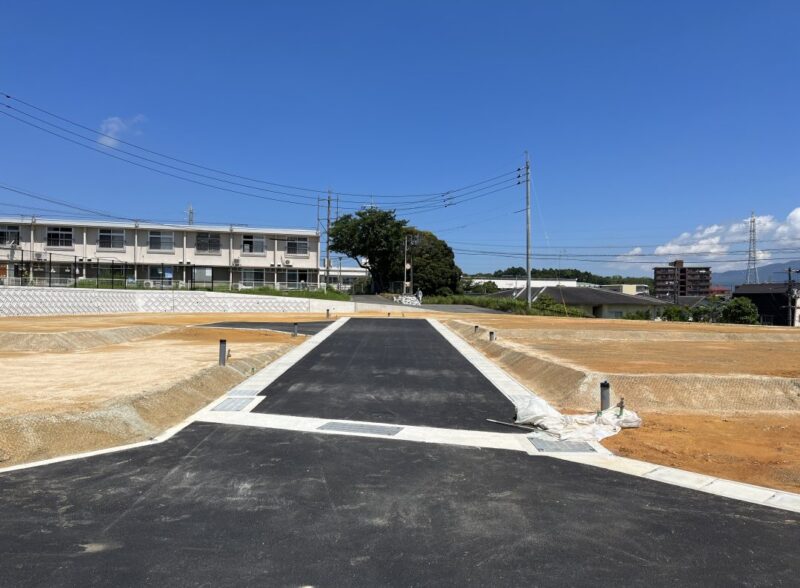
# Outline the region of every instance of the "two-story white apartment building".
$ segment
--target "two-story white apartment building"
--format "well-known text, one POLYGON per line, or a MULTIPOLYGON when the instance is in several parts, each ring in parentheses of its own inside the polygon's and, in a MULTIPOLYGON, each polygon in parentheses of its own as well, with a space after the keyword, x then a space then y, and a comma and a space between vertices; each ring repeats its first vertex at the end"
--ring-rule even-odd
POLYGON ((81 281, 114 279, 118 287, 207 287, 214 285, 236 287, 270 286, 282 289, 316 288, 319 284, 320 243, 319 234, 312 230, 229 226, 129 223, 24 217, 20 218, 0 218, 0 283, 63 286, 80 285, 81 281))

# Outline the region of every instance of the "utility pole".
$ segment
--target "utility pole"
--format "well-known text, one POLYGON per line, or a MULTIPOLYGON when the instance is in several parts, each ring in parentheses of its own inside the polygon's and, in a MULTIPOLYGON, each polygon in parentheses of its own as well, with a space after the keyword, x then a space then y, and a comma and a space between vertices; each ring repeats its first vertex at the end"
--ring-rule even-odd
POLYGON ((526 192, 526 274, 527 306, 529 310, 532 305, 531 280, 531 185, 530 162, 527 150, 525 153, 525 170, 526 192))
POLYGON ((328 189, 327 202, 327 213, 326 236, 326 258, 325 277, 326 289, 329 283, 330 265, 330 238, 331 208, 331 200, 332 196, 330 188, 328 189))
POLYGON ((407 274, 408 270, 408 235, 404 235, 404 272, 403 289, 402 291, 404 296, 408 293, 407 290, 408 278, 407 274))
POLYGON ((187 212, 187 224, 189 225, 193 225, 194 223, 194 209, 191 203, 188 205, 187 212))

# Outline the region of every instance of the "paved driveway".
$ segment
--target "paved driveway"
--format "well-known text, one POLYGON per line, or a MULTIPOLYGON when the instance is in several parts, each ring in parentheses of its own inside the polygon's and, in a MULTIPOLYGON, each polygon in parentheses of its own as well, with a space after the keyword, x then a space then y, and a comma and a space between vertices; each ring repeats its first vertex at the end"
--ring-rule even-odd
POLYGON ((317 347, 283 376, 261 393, 267 398, 255 408, 255 412, 436 427, 518 432, 514 429, 486 422, 487 418, 510 421, 514 414, 514 405, 426 321, 421 319, 351 319, 332 336, 317 347))
MULTIPOLYGON (((796 586, 800 567, 800 514, 745 503, 593 467, 518 451, 290 430, 246 423, 281 418, 253 412, 240 425, 194 422, 164 443, 0 474, 0 586, 170 585, 371 586, 603 585, 796 586)), ((498 390, 485 389, 474 374, 463 375, 447 341, 424 329, 425 322, 391 320, 349 322, 268 387, 262 406, 334 414, 346 409, 346 389, 340 385, 349 376, 365 387, 371 380, 390 410, 388 422, 408 418, 406 425, 428 423, 427 399, 441 396, 462 418, 446 426, 478 425, 486 412, 508 408, 498 390), (416 386, 428 386, 418 370, 434 365, 441 391, 432 385, 427 393, 406 398, 416 386), (377 369, 399 368, 387 378, 371 371, 372 359, 382 358, 377 369), (412 344, 420 353, 398 353, 412 344)), ((355 393, 353 416, 370 415, 374 402, 355 393)))

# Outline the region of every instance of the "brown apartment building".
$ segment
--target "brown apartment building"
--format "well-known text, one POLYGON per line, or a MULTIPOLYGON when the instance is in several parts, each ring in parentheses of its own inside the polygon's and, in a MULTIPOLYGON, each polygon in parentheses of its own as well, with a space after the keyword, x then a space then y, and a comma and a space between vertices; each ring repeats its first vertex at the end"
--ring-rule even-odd
POLYGON ((710 267, 687 267, 682 260, 676 260, 663 267, 654 267, 654 296, 662 300, 677 301, 680 297, 689 296, 706 296, 710 295, 712 271, 710 267))

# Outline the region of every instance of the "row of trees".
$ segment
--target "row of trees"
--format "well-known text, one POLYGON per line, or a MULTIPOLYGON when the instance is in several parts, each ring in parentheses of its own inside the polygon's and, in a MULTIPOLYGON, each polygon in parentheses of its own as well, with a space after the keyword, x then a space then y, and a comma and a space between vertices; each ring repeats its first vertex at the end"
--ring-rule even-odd
MULTIPOLYGON (((706 305, 689 308, 681 306, 668 306, 661 312, 660 316, 663 320, 684 322, 688 321, 697 322, 710 322, 740 324, 758 324, 759 319, 758 310, 754 303, 747 298, 741 297, 725 301, 719 298, 712 298, 706 305)), ((638 320, 648 320, 655 318, 647 311, 639 311, 623 316, 627 319, 638 320)))
MULTIPOLYGON (((609 276, 603 276, 581 270, 569 268, 565 269, 549 268, 536 269, 532 268, 531 273, 531 279, 575 279, 581 282, 595 283, 600 285, 626 283, 635 284, 645 284, 653 289, 653 279, 646 277, 628 277, 619 275, 609 276)), ((492 278, 525 278, 525 267, 513 266, 490 273, 477 274, 472 277, 492 278)))

